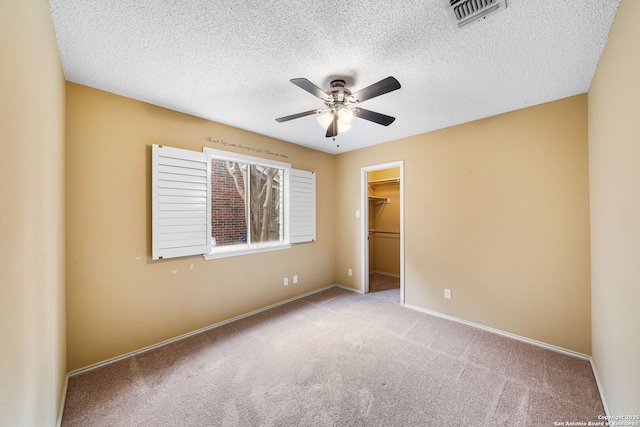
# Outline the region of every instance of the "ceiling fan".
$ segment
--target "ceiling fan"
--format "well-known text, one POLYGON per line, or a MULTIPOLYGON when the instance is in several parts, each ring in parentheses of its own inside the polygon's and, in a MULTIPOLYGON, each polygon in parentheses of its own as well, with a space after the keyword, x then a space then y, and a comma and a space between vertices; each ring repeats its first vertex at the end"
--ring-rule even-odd
POLYGON ((326 137, 335 139, 339 132, 344 132, 348 130, 354 117, 358 117, 388 127, 396 118, 355 106, 359 103, 401 88, 400 84, 395 78, 390 76, 352 94, 350 90, 345 87, 345 80, 338 79, 331 81, 330 87, 326 92, 305 78, 290 79, 292 83, 322 100, 326 107, 321 109, 315 109, 275 119, 280 123, 314 114, 321 114, 317 119, 326 130, 326 137))

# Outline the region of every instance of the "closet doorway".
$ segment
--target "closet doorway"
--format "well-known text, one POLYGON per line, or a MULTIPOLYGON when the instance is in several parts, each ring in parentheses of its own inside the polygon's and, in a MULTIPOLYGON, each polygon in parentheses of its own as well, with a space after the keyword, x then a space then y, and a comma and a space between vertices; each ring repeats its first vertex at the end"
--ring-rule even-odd
POLYGON ((362 289, 364 293, 388 290, 399 287, 399 303, 404 306, 404 236, 403 161, 389 163, 362 168, 361 188, 362 202, 362 250, 362 289))

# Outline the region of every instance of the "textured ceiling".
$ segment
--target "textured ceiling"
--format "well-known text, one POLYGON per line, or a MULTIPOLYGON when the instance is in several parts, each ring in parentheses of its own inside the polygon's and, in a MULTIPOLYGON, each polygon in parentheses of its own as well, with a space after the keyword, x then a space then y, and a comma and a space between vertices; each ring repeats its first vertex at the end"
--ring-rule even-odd
POLYGON ((338 153, 397 139, 587 92, 618 7, 621 0, 508 0, 507 10, 456 31, 447 16, 443 0, 291 0, 215 0, 49 0, 50 6, 66 80, 330 153, 338 153), (339 134, 335 142, 326 137, 314 115, 279 124, 274 118, 323 107, 323 102, 288 81, 293 78, 305 77, 326 91, 333 77, 343 78, 353 93, 388 76, 395 76, 403 88, 364 102, 362 107, 398 118, 388 128, 357 118, 349 132, 339 134))

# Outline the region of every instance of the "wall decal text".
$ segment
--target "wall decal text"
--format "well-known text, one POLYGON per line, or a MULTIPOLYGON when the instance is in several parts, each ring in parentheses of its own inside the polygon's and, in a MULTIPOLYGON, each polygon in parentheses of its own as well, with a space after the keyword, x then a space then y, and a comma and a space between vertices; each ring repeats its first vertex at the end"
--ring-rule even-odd
POLYGON ((283 153, 275 152, 265 149, 249 146, 242 144, 238 144, 231 142, 226 141, 218 138, 207 137, 204 139, 208 142, 219 145, 226 148, 234 148, 246 151, 249 153, 258 155, 265 154, 274 157, 288 159, 288 155, 283 153))

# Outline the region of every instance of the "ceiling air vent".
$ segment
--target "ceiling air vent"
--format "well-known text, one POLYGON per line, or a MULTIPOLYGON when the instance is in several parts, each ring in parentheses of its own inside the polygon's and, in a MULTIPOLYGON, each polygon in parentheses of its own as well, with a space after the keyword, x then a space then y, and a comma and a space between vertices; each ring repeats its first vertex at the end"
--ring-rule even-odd
POLYGON ((490 15, 506 9, 506 0, 444 0, 445 6, 449 17, 455 28, 459 29, 467 25, 478 21, 485 18, 490 15))

